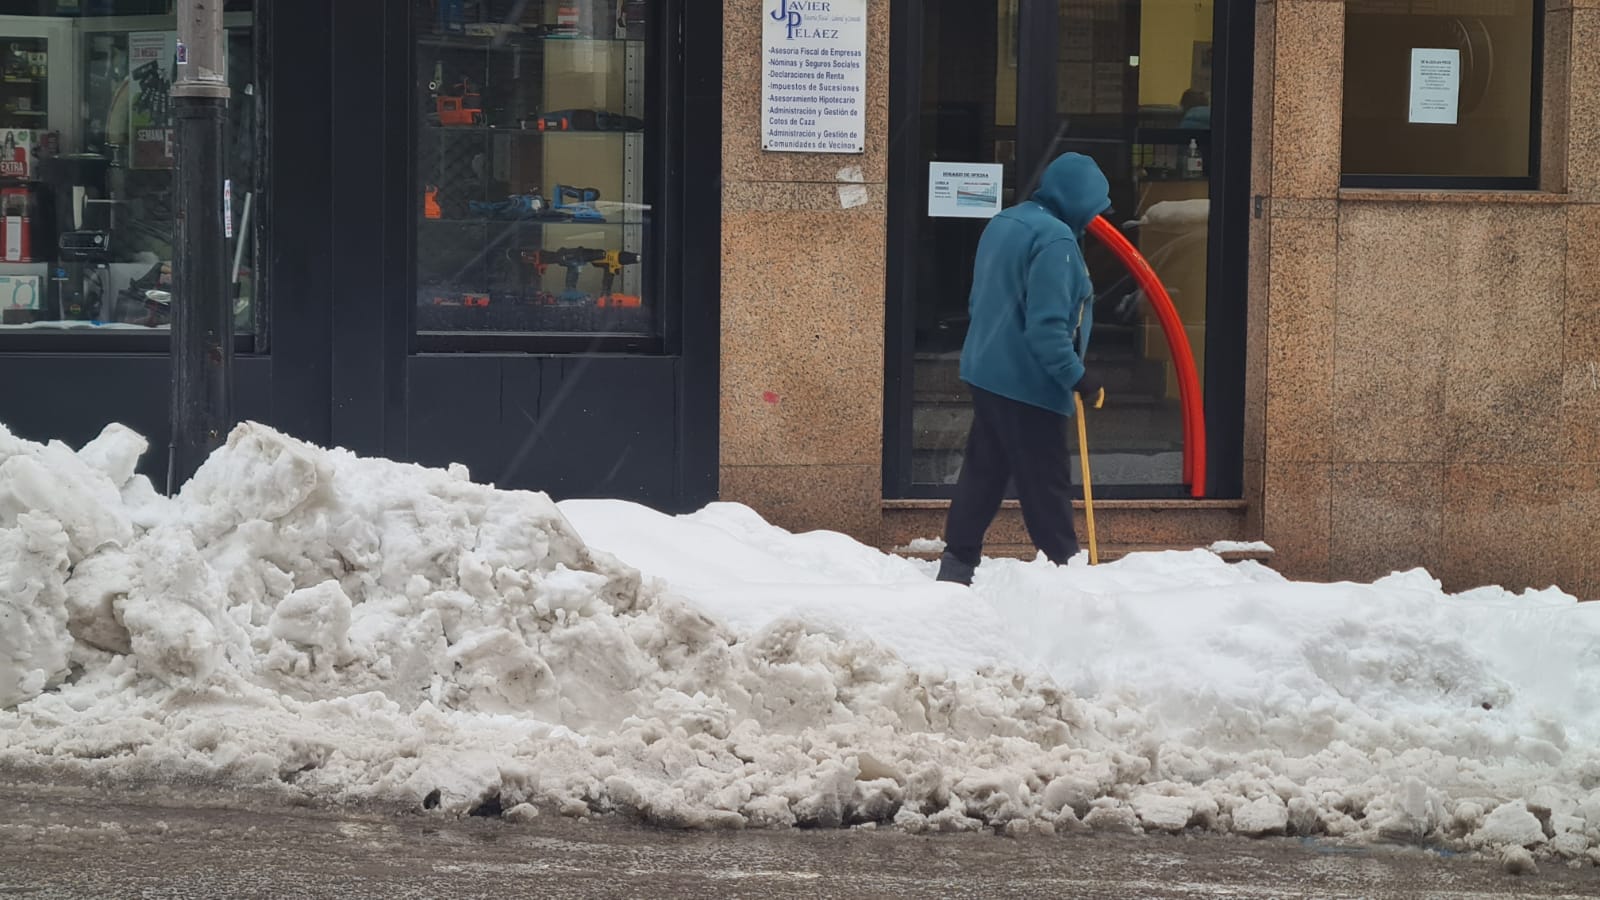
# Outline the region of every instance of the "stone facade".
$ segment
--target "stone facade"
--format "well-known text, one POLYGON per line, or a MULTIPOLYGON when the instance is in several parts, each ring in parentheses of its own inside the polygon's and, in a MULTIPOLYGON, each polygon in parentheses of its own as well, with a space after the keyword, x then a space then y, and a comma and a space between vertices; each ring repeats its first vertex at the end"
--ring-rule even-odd
POLYGON ((1455 589, 1491 582, 1519 587, 1558 584, 1587 598, 1600 596, 1596 446, 1600 439, 1600 220, 1600 93, 1600 4, 1552 0, 1546 19, 1541 191, 1535 192, 1409 192, 1339 189, 1344 4, 1338 0, 1274 0, 1259 4, 1253 193, 1265 197, 1265 216, 1252 224, 1247 492, 1282 571, 1301 578, 1368 579, 1399 569, 1423 565, 1455 589))
POLYGON ((865 155, 764 153, 760 146, 762 0, 726 0, 724 7, 724 91, 721 436, 721 497, 755 506, 777 524, 796 529, 827 527, 875 541, 881 513, 888 102, 888 0, 872 0, 869 7, 868 129, 865 155), (851 200, 855 182, 865 182, 867 202, 851 200))
MULTIPOLYGON (((1367 579, 1422 565, 1456 589, 1491 581, 1516 587, 1558 584, 1585 597, 1600 597, 1600 0, 1548 0, 1540 192, 1401 192, 1340 189, 1343 0, 1268 0, 1258 3, 1252 192, 1262 198, 1262 215, 1251 222, 1244 497, 1236 531, 1216 538, 1264 538, 1276 548, 1275 565, 1295 578, 1367 579)), ((927 503, 885 504, 882 498, 889 1, 871 0, 868 152, 863 156, 764 154, 759 150, 759 0, 725 0, 725 136, 723 167, 721 489, 723 498, 748 503, 784 527, 838 529, 870 542, 893 543, 905 536, 893 520, 899 509, 923 526, 934 520, 927 503), (860 179, 868 201, 846 208, 839 186, 860 179)), ((1117 531, 1121 514, 1143 541, 1161 542, 1164 516, 1175 539, 1190 532, 1184 517, 1217 521, 1218 509, 1174 502, 1156 514, 1149 504, 1096 504, 1103 533, 1117 531)), ((1010 508, 996 529, 1017 531, 1010 508)))

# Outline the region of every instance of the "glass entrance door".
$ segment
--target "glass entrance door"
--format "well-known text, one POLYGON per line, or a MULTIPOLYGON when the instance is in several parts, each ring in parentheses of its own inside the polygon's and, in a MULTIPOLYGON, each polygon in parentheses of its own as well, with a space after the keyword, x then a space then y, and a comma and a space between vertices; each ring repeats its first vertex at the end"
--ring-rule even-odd
MULTIPOLYGON (((938 174, 969 163, 999 174, 1002 207, 1028 199, 1043 168, 1060 153, 1077 152, 1094 158, 1111 181, 1113 209, 1106 215, 1148 259, 1170 293, 1188 335, 1216 423, 1242 402, 1245 260, 1226 266, 1227 253, 1242 249, 1248 198, 1235 197, 1230 212, 1213 203, 1227 183, 1241 190, 1246 177, 1228 178, 1222 129, 1230 102, 1240 108, 1231 121, 1233 172, 1248 164, 1248 80, 1229 82, 1220 63, 1228 22, 1249 8, 1220 9, 1216 0, 992 0, 958 5, 904 1, 896 9, 891 206, 890 322, 886 486, 889 496, 947 496, 959 474, 970 414, 969 394, 958 377, 974 251, 987 219, 955 211, 938 197, 938 174)), ((1182 497, 1182 418, 1177 375, 1154 311, 1120 261, 1091 237, 1084 246, 1096 287, 1094 339, 1087 362, 1108 385, 1108 405, 1089 420, 1096 489, 1106 497, 1182 497)), ((1240 435, 1223 428, 1207 454, 1222 464, 1209 493, 1234 491, 1240 435)))

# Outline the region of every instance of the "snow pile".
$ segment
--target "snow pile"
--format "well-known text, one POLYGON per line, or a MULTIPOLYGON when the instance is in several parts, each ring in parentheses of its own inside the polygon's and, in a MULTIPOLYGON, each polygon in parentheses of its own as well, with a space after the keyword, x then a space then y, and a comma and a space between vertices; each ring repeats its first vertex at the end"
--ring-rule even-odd
POLYGON ((733 504, 675 518, 614 501, 567 502, 473 484, 462 469, 432 470, 315 448, 256 425, 242 425, 176 499, 160 498, 133 468, 145 441, 115 426, 79 452, 0 436, 0 758, 9 769, 86 771, 116 778, 219 778, 333 799, 394 799, 452 812, 503 811, 510 817, 617 812, 682 827, 889 824, 912 830, 1294 833, 1419 842, 1493 853, 1520 871, 1543 859, 1600 859, 1600 610, 1553 590, 1515 596, 1494 587, 1448 597, 1424 572, 1399 573, 1369 586, 1292 584, 1256 563, 1227 564, 1208 551, 1139 555, 1105 566, 986 562, 973 590, 930 582, 935 563, 884 555, 835 533, 788 534, 733 504))

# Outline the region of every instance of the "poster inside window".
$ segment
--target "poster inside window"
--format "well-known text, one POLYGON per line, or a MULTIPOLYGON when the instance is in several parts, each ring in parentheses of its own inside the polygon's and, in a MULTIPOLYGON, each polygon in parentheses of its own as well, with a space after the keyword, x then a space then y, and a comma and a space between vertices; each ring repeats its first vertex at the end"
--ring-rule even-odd
MULTIPOLYGON (((30 13, 0 15, 0 330, 161 330, 169 327, 173 299, 172 260, 176 229, 174 202, 174 121, 170 92, 176 73, 177 30, 171 0, 45 0, 30 4, 7 4, 4 9, 32 8, 30 13)), ((259 170, 255 146, 253 3, 231 0, 224 5, 229 99, 225 173, 233 200, 228 255, 237 330, 252 332, 256 251, 250 225, 259 170)))
POLYGON ((658 307, 649 287, 653 261, 647 251, 651 208, 646 177, 646 38, 651 5, 641 0, 511 1, 416 0, 416 114, 417 329, 422 332, 466 332, 658 335, 658 307))

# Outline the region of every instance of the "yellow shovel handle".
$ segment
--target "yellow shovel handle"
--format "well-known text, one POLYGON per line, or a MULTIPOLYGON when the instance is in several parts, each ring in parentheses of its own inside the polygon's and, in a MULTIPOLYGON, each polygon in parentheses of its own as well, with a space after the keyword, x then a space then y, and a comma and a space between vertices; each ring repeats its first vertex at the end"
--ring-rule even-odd
MULTIPOLYGON (((1086 515, 1090 560, 1091 565, 1098 565, 1098 557, 1088 450, 1085 420, 1085 407, 1081 395, 1074 393, 1076 408, 1076 419, 1086 515)), ((1100 408, 1104 401, 1104 393, 1103 388, 1096 397, 1095 408, 1100 408)))

